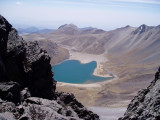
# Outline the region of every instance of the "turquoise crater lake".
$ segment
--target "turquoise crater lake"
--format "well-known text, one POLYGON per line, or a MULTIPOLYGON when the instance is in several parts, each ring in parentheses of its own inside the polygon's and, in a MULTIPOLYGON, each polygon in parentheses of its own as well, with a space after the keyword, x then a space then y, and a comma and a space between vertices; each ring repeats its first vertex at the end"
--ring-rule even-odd
POLYGON ((95 61, 89 62, 91 63, 81 64, 79 61, 75 60, 67 60, 69 61, 64 61, 63 63, 56 65, 52 67, 52 72, 53 70, 54 74, 53 78, 59 82, 72 83, 78 84, 89 83, 98 82, 111 79, 114 77, 102 77, 94 76, 93 74, 95 67, 96 69, 97 63, 95 61))

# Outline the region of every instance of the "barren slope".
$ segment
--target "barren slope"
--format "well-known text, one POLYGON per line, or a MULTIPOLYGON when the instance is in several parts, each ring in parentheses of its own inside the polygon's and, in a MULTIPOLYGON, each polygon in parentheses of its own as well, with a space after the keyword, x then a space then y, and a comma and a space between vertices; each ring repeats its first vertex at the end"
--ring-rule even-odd
POLYGON ((93 29, 88 31, 80 30, 76 26, 72 25, 65 25, 60 27, 57 31, 55 31, 50 34, 32 34, 24 35, 25 39, 31 39, 37 40, 37 39, 41 40, 46 39, 52 41, 65 48, 69 50, 70 53, 75 53, 73 55, 77 53, 81 53, 82 57, 89 56, 91 54, 97 55, 98 59, 102 59, 106 56, 106 61, 100 62, 102 72, 100 72, 101 74, 112 73, 118 76, 118 78, 108 83, 99 83, 103 87, 92 88, 70 87, 69 85, 65 86, 59 86, 56 90, 62 90, 74 93, 76 97, 86 105, 109 106, 113 106, 113 104, 123 106, 127 104, 128 102, 135 94, 140 88, 147 86, 152 79, 155 71, 159 65, 160 61, 160 26, 152 27, 146 25, 142 25, 138 28, 129 26, 110 31, 97 30, 93 29), (124 103, 122 103, 123 100, 127 101, 124 103), (86 96, 83 96, 85 92, 86 96), (87 100, 90 99, 90 101, 87 100))

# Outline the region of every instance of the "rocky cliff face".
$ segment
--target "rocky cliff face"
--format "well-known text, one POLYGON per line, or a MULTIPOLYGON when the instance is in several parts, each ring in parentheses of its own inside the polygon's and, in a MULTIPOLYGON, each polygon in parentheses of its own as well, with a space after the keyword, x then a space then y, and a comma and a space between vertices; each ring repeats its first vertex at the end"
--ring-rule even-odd
POLYGON ((10 119, 14 120, 18 119, 23 120, 55 119, 59 120, 80 119, 97 120, 99 119, 98 115, 94 114, 93 112, 89 111, 80 103, 75 99, 74 95, 66 93, 55 93, 56 85, 56 81, 52 78, 53 74, 51 70, 50 58, 45 50, 40 48, 37 42, 27 42, 23 40, 19 35, 18 37, 17 31, 9 24, 7 20, 0 15, 0 119, 4 120, 6 119, 10 119))
POLYGON ((158 71, 155 75, 155 78, 151 83, 146 89, 141 89, 138 93, 138 95, 134 97, 134 98, 129 105, 127 110, 124 115, 124 117, 118 119, 121 120, 160 120, 160 67, 158 71))

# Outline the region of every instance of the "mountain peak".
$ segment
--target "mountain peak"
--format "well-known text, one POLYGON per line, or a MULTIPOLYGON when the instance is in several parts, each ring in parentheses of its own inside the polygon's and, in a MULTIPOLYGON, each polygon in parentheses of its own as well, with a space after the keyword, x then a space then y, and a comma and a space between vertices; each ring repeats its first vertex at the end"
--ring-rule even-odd
POLYGON ((126 30, 130 28, 132 28, 132 26, 128 25, 120 28, 115 29, 117 30, 120 31, 122 30, 126 30))
POLYGON ((134 34, 140 33, 139 34, 146 32, 147 31, 148 31, 149 28, 150 27, 144 24, 143 24, 137 28, 134 32, 134 34))
POLYGON ((56 32, 65 34, 74 35, 81 33, 80 32, 80 30, 76 25, 72 24, 67 24, 60 26, 56 32))
POLYGON ((143 24, 139 27, 138 28, 139 30, 143 30, 147 29, 148 26, 144 24, 143 24))
POLYGON ((65 24, 61 26, 57 29, 71 28, 78 29, 78 27, 76 25, 72 24, 65 24))
POLYGON ((126 26, 124 27, 127 28, 131 27, 132 26, 128 25, 126 26))

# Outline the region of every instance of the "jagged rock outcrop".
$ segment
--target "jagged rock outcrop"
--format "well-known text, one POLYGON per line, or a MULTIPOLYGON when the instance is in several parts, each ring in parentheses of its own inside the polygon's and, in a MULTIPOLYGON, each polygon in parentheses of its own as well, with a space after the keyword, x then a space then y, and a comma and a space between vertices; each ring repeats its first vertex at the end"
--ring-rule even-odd
POLYGON ((77 101, 76 103, 75 101, 75 97, 72 95, 65 93, 60 94, 62 95, 60 96, 66 98, 66 95, 62 96, 64 95, 61 94, 67 94, 68 97, 72 99, 70 99, 66 100, 70 103, 67 104, 58 97, 58 99, 56 100, 51 100, 35 97, 30 97, 26 99, 25 100, 21 105, 17 106, 13 103, 12 102, 8 102, 1 100, 0 101, 0 109, 1 107, 0 115, 0 119, 7 119, 8 117, 8 116, 13 119, 26 120, 67 120, 98 120, 99 118, 97 115, 92 112, 87 110, 82 104, 77 101), (71 103, 70 105, 68 104, 71 103), (80 108, 79 106, 80 104, 80 108))
POLYGON ((136 29, 133 33, 136 34, 141 34, 147 31, 152 28, 154 27, 150 27, 144 24, 142 25, 136 29))
POLYGON ((125 111, 124 117, 118 119, 121 120, 160 120, 160 67, 158 71, 155 75, 155 78, 151 83, 146 89, 141 89, 131 102, 128 107, 126 113, 125 111))
POLYGON ((71 108, 78 116, 80 118, 87 120, 92 120, 100 118, 97 116, 99 115, 95 115, 92 111, 88 111, 81 103, 77 101, 74 95, 72 94, 61 92, 57 92, 56 94, 58 98, 58 103, 61 103, 61 105, 67 106, 71 108))
MULTIPOLYGON (((21 89, 25 88, 27 86, 31 94, 34 96, 50 99, 53 99, 53 93, 55 89, 56 85, 56 81, 53 80, 50 62, 50 58, 47 53, 38 46, 37 42, 25 42, 22 38, 18 36, 17 32, 14 28, 10 28, 10 30, 7 35, 6 38, 7 44, 7 48, 4 55, 1 56, 1 65, 3 70, 5 74, 1 80, 6 82, 8 81, 12 81, 16 82, 20 84, 21 89)), ((3 26, 5 25, 0 25, 3 26)))
POLYGON ((8 119, 17 120, 15 119, 24 120, 42 120, 46 119, 55 120, 77 120, 81 119, 92 120, 97 120, 99 119, 98 115, 94 114, 93 112, 89 111, 80 103, 75 99, 74 95, 66 93, 55 93, 56 86, 56 82, 53 78, 53 74, 51 70, 50 58, 46 51, 40 48, 37 42, 33 42, 31 41, 27 42, 22 39, 22 37, 18 36, 17 32, 7 21, 7 20, 0 15, 0 119, 4 120, 8 119))

